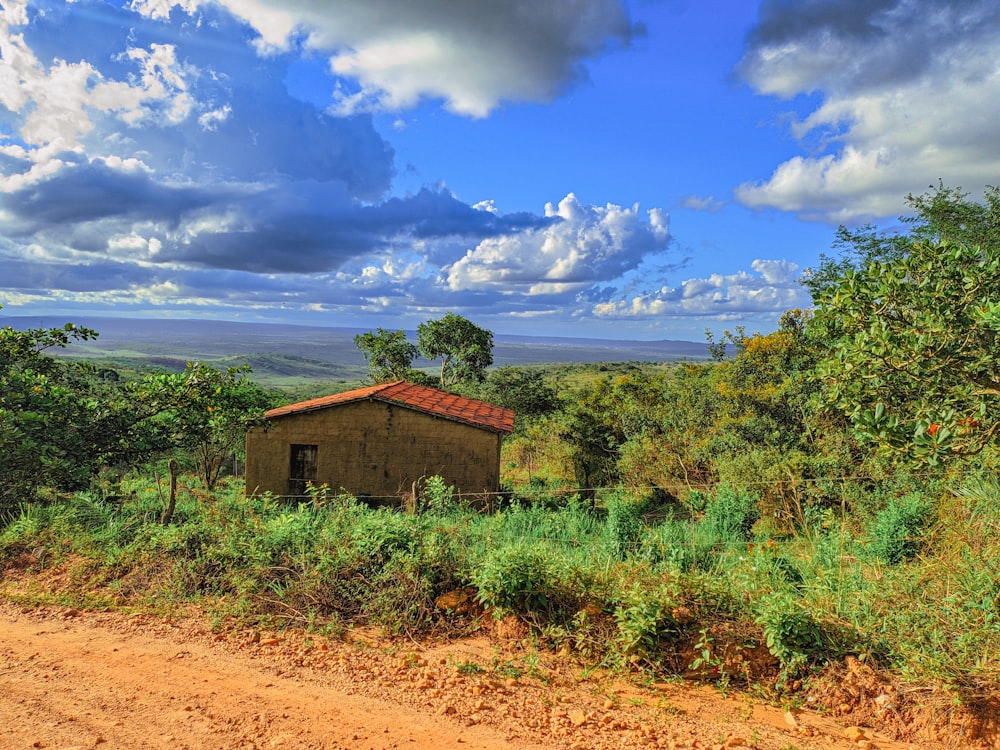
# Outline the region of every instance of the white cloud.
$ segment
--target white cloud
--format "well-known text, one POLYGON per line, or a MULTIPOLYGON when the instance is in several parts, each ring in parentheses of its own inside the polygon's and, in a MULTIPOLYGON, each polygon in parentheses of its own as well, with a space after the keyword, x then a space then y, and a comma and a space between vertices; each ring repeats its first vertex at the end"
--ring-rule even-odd
POLYGON ((703 197, 694 195, 684 197, 679 204, 681 208, 712 213, 716 213, 722 209, 725 204, 721 201, 712 196, 703 197))
POLYGON ((734 194, 746 206, 792 211, 807 219, 848 223, 902 213, 907 193, 920 193, 939 180, 974 191, 995 182, 1000 170, 1000 33, 995 4, 978 0, 960 4, 929 2, 882 2, 865 6, 846 0, 824 4, 766 4, 767 13, 740 68, 760 92, 788 97, 822 91, 821 105, 792 124, 791 131, 811 152, 780 163, 767 179, 741 184, 734 194))
POLYGON ((756 259, 751 264, 751 269, 761 275, 764 281, 769 284, 779 284, 786 285, 797 284, 800 277, 800 268, 798 264, 785 260, 772 260, 756 259))
POLYGON ((530 295, 562 294, 615 278, 637 266, 645 256, 665 250, 670 240, 667 214, 659 209, 651 209, 643 219, 636 204, 627 209, 613 204, 603 206, 585 206, 571 193, 556 205, 547 203, 544 214, 553 221, 543 228, 489 238, 467 252, 465 256, 442 270, 452 291, 483 289, 500 290, 506 293, 516 291, 530 295))
MULTIPOLYGON (((193 104, 187 93, 185 77, 193 72, 178 63, 172 45, 153 44, 148 49, 130 48, 125 57, 135 66, 136 74, 131 81, 108 80, 87 61, 70 62, 56 58, 47 64, 36 58, 8 15, 0 27, 0 102, 9 110, 24 117, 18 135, 24 143, 36 148, 56 143, 62 150, 79 149, 82 138, 95 128, 92 115, 118 116, 127 126, 159 118, 175 124, 188 116, 193 104)), ((27 22, 27 18, 15 14, 13 18, 21 23, 27 22)))
POLYGON ((713 274, 706 278, 694 278, 683 281, 679 289, 666 286, 594 304, 592 311, 595 316, 604 318, 645 319, 660 317, 703 317, 715 319, 725 319, 740 315, 779 314, 791 308, 805 306, 807 296, 799 285, 800 269, 797 264, 784 260, 756 259, 751 264, 752 273, 744 270, 729 274, 713 274))
MULTIPOLYGON (((342 115, 365 110, 399 110, 413 106, 423 98, 441 99, 451 112, 478 117, 486 116, 502 102, 549 102, 582 77, 582 62, 613 46, 627 44, 634 33, 622 0, 579 0, 573 3, 538 3, 533 0, 490 0, 472 3, 456 3, 449 0, 384 0, 376 4, 366 0, 217 0, 235 16, 247 22, 260 36, 256 43, 261 54, 284 50, 297 43, 328 57, 331 71, 350 81, 352 86, 331 92, 333 110, 342 115)), ((170 12, 166 0, 137 1, 132 7, 154 18, 165 18, 170 12)), ((209 3, 186 0, 175 5, 189 13, 209 3)))

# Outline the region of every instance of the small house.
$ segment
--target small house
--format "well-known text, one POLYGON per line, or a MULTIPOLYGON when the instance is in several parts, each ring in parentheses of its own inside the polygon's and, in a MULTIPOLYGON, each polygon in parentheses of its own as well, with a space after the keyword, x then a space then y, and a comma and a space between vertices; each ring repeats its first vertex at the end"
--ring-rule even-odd
POLYGON ((328 485, 334 492, 342 490, 377 503, 390 503, 410 495, 414 484, 437 474, 462 494, 491 494, 499 490, 501 436, 513 432, 514 411, 404 380, 361 388, 276 408, 266 412, 267 425, 248 432, 246 446, 246 485, 248 495, 269 492, 278 496, 303 496, 307 483, 328 485))

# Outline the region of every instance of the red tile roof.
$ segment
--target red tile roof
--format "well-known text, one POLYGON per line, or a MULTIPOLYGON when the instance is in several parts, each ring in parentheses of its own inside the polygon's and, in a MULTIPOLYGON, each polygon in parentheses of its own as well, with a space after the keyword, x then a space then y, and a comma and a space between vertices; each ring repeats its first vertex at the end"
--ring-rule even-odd
POLYGON ((418 385, 405 381, 397 381, 357 389, 341 393, 309 400, 273 409, 265 413, 265 418, 269 419, 321 409, 333 406, 367 399, 402 405, 427 414, 465 423, 477 427, 497 432, 513 433, 515 415, 513 411, 478 400, 464 397, 434 388, 418 385))

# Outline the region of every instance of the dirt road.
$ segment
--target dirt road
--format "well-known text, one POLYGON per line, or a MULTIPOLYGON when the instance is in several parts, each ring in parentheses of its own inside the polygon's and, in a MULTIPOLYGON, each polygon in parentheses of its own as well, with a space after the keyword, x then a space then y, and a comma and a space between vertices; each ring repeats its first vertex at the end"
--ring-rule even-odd
POLYGON ((345 642, 300 634, 240 631, 214 635, 202 617, 167 619, 146 616, 79 612, 71 609, 30 610, 0 603, 0 748, 218 749, 311 748, 363 750, 412 750, 538 748, 680 748, 753 747, 762 750, 842 750, 872 747, 899 750, 919 746, 890 742, 871 732, 849 740, 841 723, 807 712, 792 716, 739 695, 723 696, 711 689, 669 684, 636 688, 571 663, 569 657, 517 653, 483 639, 436 646, 378 640, 360 633, 345 642))

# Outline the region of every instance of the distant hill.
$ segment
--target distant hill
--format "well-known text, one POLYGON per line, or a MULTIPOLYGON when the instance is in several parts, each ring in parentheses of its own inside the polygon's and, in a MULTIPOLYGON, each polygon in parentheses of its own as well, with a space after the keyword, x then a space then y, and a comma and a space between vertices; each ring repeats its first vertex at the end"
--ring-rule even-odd
MULTIPOLYGON (((60 327, 68 321, 99 331, 98 340, 73 344, 63 354, 134 367, 154 365, 172 369, 183 368, 186 361, 202 361, 218 367, 249 363, 257 379, 274 382, 304 380, 359 380, 367 373, 367 363, 354 344, 354 336, 371 328, 319 327, 293 325, 200 320, 134 319, 104 317, 0 316, 0 323, 21 330, 38 327, 60 327)), ((509 365, 645 361, 650 362, 708 359, 707 344, 673 340, 648 341, 504 335, 494 334, 494 364, 509 365)), ((415 367, 432 366, 429 362, 417 360, 415 367)), ((415 331, 407 334, 415 341, 415 331)))

